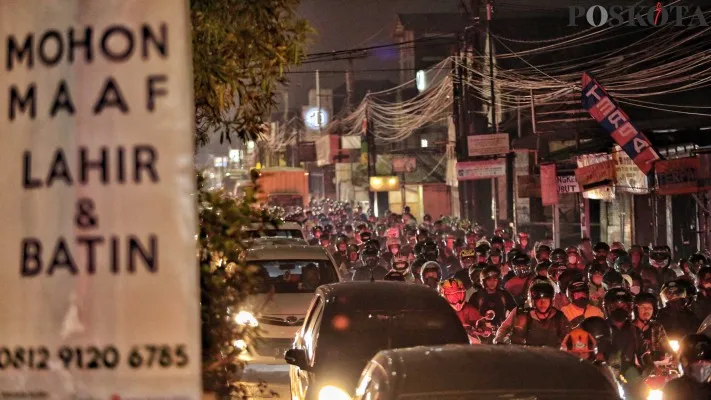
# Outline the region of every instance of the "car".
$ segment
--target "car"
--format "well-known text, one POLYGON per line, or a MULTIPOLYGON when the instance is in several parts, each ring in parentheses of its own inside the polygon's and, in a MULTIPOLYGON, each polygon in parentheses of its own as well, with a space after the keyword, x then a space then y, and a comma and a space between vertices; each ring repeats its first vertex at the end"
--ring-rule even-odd
POLYGON ((269 223, 252 223, 246 230, 251 239, 265 237, 273 237, 290 238, 305 239, 302 226, 299 223, 291 221, 283 222, 276 225, 269 223))
POLYGON ((381 350, 422 345, 469 344, 468 336, 454 310, 437 292, 423 285, 384 281, 366 282, 341 283, 321 286, 316 291, 306 319, 296 337, 292 348, 286 352, 285 359, 290 365, 291 399, 296 400, 345 400, 354 394, 359 375, 372 356, 381 350))
POLYGON ((341 278, 331 255, 324 248, 302 244, 275 244, 267 242, 247 249, 242 256, 246 265, 259 267, 257 275, 261 276, 262 282, 257 289, 258 293, 249 297, 235 315, 236 322, 245 325, 259 326, 262 336, 240 356, 241 360, 254 364, 284 364, 283 354, 292 344, 295 336, 305 319, 309 305, 312 300, 317 287, 321 285, 339 282, 341 278), (303 275, 307 268, 315 274, 303 275))
POLYGON ((273 245, 308 245, 308 243, 305 239, 297 238, 275 237, 261 237, 257 238, 251 239, 244 241, 248 247, 257 247, 273 245))
POLYGON ((571 400, 619 400, 621 392, 613 377, 604 368, 560 350, 551 348, 510 345, 475 345, 469 346, 449 345, 445 346, 424 346, 379 352, 365 367, 358 383, 354 400, 368 400, 372 399, 395 400, 405 399, 412 400, 498 400, 502 399, 571 400))
POLYGON ((244 341, 237 343, 242 349, 239 359, 246 364, 241 380, 253 399, 269 397, 259 390, 259 383, 266 380, 270 392, 274 391, 283 398, 289 390, 289 369, 283 357, 286 350, 291 347, 297 331, 301 328, 314 293, 319 285, 340 282, 341 278, 331 255, 323 248, 316 246, 310 246, 298 239, 280 238, 263 238, 258 240, 240 256, 247 265, 257 267, 262 280, 255 295, 251 295, 234 313, 235 320, 240 324, 258 327, 262 334, 251 343, 244 341), (303 272, 310 263, 312 272, 317 270, 319 278, 304 286, 303 272))

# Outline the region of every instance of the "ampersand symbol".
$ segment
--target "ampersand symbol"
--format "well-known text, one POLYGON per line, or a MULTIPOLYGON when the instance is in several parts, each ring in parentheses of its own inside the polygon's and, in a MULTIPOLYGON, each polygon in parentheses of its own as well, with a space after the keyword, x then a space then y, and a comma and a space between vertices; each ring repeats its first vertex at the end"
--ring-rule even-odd
POLYGON ((77 212, 75 216, 75 224, 80 228, 95 228, 97 225, 97 218, 94 213, 95 209, 95 205, 93 200, 84 198, 86 199, 80 199, 77 203, 77 212))

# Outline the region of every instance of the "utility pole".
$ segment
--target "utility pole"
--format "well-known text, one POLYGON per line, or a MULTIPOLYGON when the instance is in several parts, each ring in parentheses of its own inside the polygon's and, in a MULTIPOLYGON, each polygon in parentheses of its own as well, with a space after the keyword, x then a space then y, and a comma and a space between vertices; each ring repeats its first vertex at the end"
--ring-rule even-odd
POLYGON ((354 85, 353 62, 353 58, 348 58, 348 68, 346 71, 345 81, 346 85, 346 99, 345 106, 347 112, 352 110, 353 97, 354 85))
POLYGON ((322 126, 321 113, 321 104, 320 81, 320 77, 319 70, 315 70, 316 90, 316 95, 317 117, 317 122, 319 129, 319 133, 321 133, 322 129, 321 124, 322 126))
POLYGON ((369 206, 374 215, 375 213, 375 192, 372 191, 370 184, 371 177, 376 175, 375 165, 377 158, 375 151, 375 142, 372 130, 373 127, 369 117, 369 111, 366 106, 365 113, 365 121, 364 125, 365 133, 365 138, 367 146, 367 162, 368 182, 367 182, 369 190, 369 206))

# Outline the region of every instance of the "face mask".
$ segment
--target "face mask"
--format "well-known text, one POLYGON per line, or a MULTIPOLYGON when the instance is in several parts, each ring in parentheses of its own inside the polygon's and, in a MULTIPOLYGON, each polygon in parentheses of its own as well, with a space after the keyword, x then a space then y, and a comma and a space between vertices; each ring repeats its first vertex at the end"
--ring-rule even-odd
POLYGON ((639 286, 631 286, 630 288, 630 292, 635 295, 639 294, 641 290, 641 287, 639 286))
POLYGON ((628 313, 626 310, 618 308, 613 311, 612 312, 610 316, 611 319, 616 322, 623 322, 627 320, 628 318, 628 313))
POLYGON ((701 361, 690 364, 688 373, 685 373, 685 375, 689 375, 691 378, 700 383, 708 383, 711 378, 711 361, 701 361))
POLYGON ((577 257, 575 256, 569 256, 568 259, 568 264, 576 264, 577 262, 577 257))
POLYGON ((578 307, 581 308, 585 308, 589 303, 589 299, 587 298, 579 298, 574 300, 573 299, 573 304, 578 307))
POLYGON ((433 289, 437 289, 438 285, 438 281, 436 278, 432 277, 428 277, 424 279, 424 284, 429 287, 433 289))

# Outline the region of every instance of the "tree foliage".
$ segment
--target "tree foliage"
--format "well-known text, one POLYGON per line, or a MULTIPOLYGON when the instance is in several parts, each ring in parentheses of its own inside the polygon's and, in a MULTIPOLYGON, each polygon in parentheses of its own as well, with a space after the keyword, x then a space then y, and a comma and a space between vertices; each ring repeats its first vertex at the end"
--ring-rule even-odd
MULTIPOLYGON (((218 132, 221 140, 252 140, 262 132, 263 118, 269 114, 278 85, 286 84, 285 71, 289 65, 298 62, 304 48, 306 36, 310 31, 307 23, 294 14, 300 0, 191 0, 192 37, 196 123, 195 144, 201 146, 206 145, 212 132, 218 132)), ((238 202, 221 192, 207 192, 203 186, 202 176, 198 173, 197 205, 199 216, 198 253, 200 272, 201 299, 203 387, 206 392, 214 393, 219 399, 244 398, 247 394, 239 383, 243 366, 237 361, 240 350, 236 345, 236 340, 243 340, 249 344, 259 335, 258 330, 236 324, 235 314, 248 295, 254 292, 256 270, 244 263, 240 257, 244 250, 244 243, 247 238, 244 227, 256 222, 275 222, 270 215, 256 207, 254 192, 238 202)))
POLYGON ((303 53, 307 36, 311 31, 307 22, 295 15, 299 0, 191 0, 193 62, 196 117, 196 143, 201 146, 207 143, 211 132, 218 133, 221 141, 238 137, 243 140, 254 140, 261 132, 264 120, 275 103, 275 92, 279 84, 286 84, 285 72, 289 65, 298 63, 303 53))

